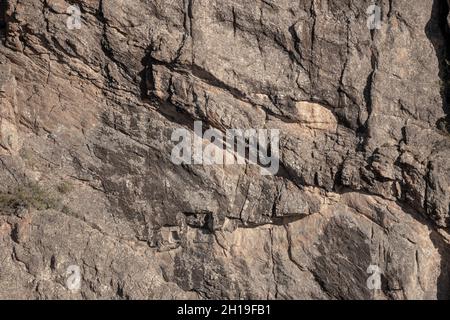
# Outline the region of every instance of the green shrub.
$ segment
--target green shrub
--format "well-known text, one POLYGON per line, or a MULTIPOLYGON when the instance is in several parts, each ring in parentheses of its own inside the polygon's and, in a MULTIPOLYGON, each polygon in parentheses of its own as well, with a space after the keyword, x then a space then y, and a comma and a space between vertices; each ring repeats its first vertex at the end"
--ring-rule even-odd
POLYGON ((65 205, 61 208, 61 212, 68 215, 71 214, 72 214, 72 210, 67 206, 65 205))
POLYGON ((70 182, 65 181, 58 185, 57 188, 58 192, 60 192, 62 194, 67 194, 73 191, 74 187, 73 186, 70 182))
POLYGON ((58 201, 47 192, 41 188, 38 184, 34 183, 28 183, 30 184, 21 185, 14 188, 5 192, 0 192, 0 208, 4 210, 14 210, 21 207, 34 208, 38 210, 54 209, 57 207, 58 201))

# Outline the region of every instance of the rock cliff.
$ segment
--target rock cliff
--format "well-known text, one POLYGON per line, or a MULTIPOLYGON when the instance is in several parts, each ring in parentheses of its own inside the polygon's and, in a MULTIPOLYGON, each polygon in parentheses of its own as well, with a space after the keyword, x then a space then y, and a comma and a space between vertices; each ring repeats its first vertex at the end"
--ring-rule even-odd
POLYGON ((450 106, 450 33, 448 0, 362 0, 2 0, 0 7, 0 275, 0 298, 55 299, 444 299, 450 298, 450 106), (222 133, 232 129, 279 130, 279 168, 275 174, 261 174, 261 164, 177 164, 170 160, 175 145, 171 134, 181 128, 193 133, 195 120, 222 133), (78 266, 80 287, 70 287, 68 266, 78 266))

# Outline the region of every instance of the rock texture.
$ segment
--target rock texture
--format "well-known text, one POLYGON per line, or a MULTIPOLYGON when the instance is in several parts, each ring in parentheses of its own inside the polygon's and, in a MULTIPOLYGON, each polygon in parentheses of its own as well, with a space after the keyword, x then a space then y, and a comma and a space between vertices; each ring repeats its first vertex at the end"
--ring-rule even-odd
POLYGON ((2 0, 0 10, 0 210, 0 298, 106 299, 209 299, 450 299, 450 169, 449 64, 450 56, 449 5, 446 0, 380 0, 381 28, 370 30, 367 25, 369 1, 343 0, 2 0), (262 176, 257 165, 176 165, 171 162, 172 132, 179 127, 191 130, 196 119, 215 129, 280 129, 280 170, 274 176, 262 176), (81 267, 81 290, 67 290, 66 272, 69 265, 81 267), (381 270, 381 288, 372 290, 366 285, 371 264, 381 270), (66 9, 73 4, 80 7, 81 28, 67 28, 72 14, 66 9))

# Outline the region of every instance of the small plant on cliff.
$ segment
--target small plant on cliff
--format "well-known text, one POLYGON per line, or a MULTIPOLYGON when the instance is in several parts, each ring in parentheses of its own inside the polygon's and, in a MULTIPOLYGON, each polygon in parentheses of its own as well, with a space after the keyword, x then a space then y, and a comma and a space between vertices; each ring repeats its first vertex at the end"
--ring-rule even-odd
POLYGON ((58 201, 47 192, 41 188, 38 184, 34 183, 28 183, 23 185, 20 185, 5 192, 0 192, 0 210, 10 211, 14 211, 20 207, 33 208, 38 210, 55 209, 57 206, 58 201))
POLYGON ((73 191, 74 187, 73 186, 70 182, 64 181, 62 183, 57 186, 57 190, 62 194, 67 194, 73 191))

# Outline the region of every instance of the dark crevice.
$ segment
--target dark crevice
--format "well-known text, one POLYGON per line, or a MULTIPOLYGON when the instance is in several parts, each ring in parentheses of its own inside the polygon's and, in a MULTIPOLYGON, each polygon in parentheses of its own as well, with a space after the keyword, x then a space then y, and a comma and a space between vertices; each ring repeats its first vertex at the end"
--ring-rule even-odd
POLYGON ((371 116, 373 107, 372 94, 374 83, 374 79, 378 65, 378 52, 376 46, 375 48, 374 39, 375 35, 374 30, 370 30, 372 42, 370 50, 371 50, 371 71, 368 76, 366 81, 366 85, 364 89, 363 94, 367 111, 367 120, 357 130, 357 134, 360 140, 356 151, 364 151, 365 146, 367 142, 369 121, 371 116))
MULTIPOLYGON (((449 108, 450 96, 450 51, 449 4, 448 0, 434 0, 430 19, 426 26, 425 31, 428 38, 434 47, 439 66, 440 92, 442 100, 442 106, 445 116, 438 120, 436 124, 438 129, 446 133, 450 133, 450 112, 449 108)), ((430 238, 441 255, 441 271, 437 283, 437 299, 450 299, 450 287, 448 283, 449 279, 450 259, 448 243, 444 243, 440 235, 433 233, 430 238)))
POLYGON ((233 24, 233 28, 234 36, 236 36, 237 30, 237 19, 235 9, 236 8, 232 7, 233 24))
POLYGON ((442 131, 449 133, 450 131, 450 112, 449 108, 450 94, 450 34, 448 17, 449 13, 449 5, 447 0, 434 0, 430 19, 426 26, 425 31, 428 38, 433 45, 435 50, 439 65, 440 92, 442 99, 442 106, 443 110, 446 115, 437 121, 436 126, 442 131))
POLYGON ((387 15, 388 19, 389 18, 392 16, 393 12, 393 0, 389 0, 389 9, 387 15))
POLYGON ((141 60, 141 64, 143 67, 142 71, 139 74, 140 83, 139 84, 140 92, 140 96, 141 100, 147 100, 151 97, 150 96, 149 90, 150 91, 152 87, 154 82, 152 70, 152 56, 151 56, 153 49, 150 47, 146 52, 144 56, 141 60))
MULTIPOLYGON (((316 15, 314 1, 312 1, 311 4, 310 11, 310 15, 312 19, 311 32, 311 33, 310 56, 312 61, 312 59, 313 55, 314 57, 315 46, 316 34, 315 36, 316 28, 316 15)), ((312 80, 316 77, 313 74, 317 68, 311 60, 309 68, 309 78, 311 85, 310 91, 310 96, 311 100, 314 97, 313 86, 314 81, 312 80)))
POLYGON ((188 31, 189 29, 189 34, 192 38, 193 34, 193 1, 195 0, 188 0, 187 5, 187 14, 189 22, 189 26, 188 31))
POLYGON ((7 32, 7 18, 6 13, 8 5, 8 0, 0 0, 0 38, 2 39, 6 36, 7 32))

